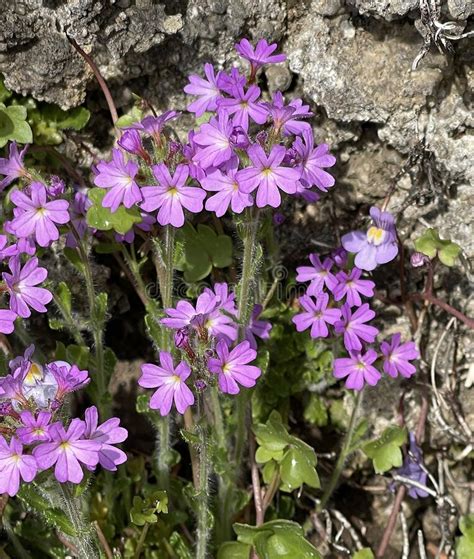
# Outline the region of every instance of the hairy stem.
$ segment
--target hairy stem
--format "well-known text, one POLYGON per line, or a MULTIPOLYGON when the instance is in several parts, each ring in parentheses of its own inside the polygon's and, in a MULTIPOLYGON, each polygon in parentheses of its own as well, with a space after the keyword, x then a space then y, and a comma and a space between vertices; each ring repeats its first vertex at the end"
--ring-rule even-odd
POLYGON ((79 559, 99 559, 99 552, 94 544, 93 534, 90 528, 84 521, 83 515, 80 509, 80 500, 73 496, 70 486, 66 483, 58 483, 62 497, 61 502, 61 507, 75 529, 76 534, 72 542, 78 552, 79 559))
POLYGON ((150 524, 146 522, 144 525, 140 534, 140 536, 134 556, 134 559, 139 559, 141 555, 143 547, 144 544, 149 530, 150 524))
POLYGON ((63 304, 60 298, 55 294, 53 294, 54 301, 62 317, 66 327, 74 339, 75 343, 81 346, 85 346, 86 344, 81 332, 76 322, 67 308, 63 304))
POLYGON ((210 531, 208 493, 209 465, 208 456, 208 429, 206 424, 199 426, 198 430, 199 436, 199 487, 198 494, 197 531, 197 536, 196 559, 206 559, 207 555, 207 547, 210 531))
POLYGON ((337 461, 329 482, 324 492, 319 505, 319 510, 323 510, 326 506, 334 491, 337 485, 343 469, 345 462, 351 451, 352 438, 356 429, 357 421, 363 398, 363 390, 360 390, 357 394, 350 420, 348 430, 344 438, 343 444, 337 461))

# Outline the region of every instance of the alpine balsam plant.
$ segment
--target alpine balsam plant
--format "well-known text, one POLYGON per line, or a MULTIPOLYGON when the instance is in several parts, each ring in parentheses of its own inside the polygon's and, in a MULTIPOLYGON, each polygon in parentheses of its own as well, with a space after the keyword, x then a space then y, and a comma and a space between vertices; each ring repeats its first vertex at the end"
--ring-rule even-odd
MULTIPOLYGON (((143 461, 132 460, 113 477, 108 473, 99 484, 109 506, 118 494, 129 504, 125 514, 134 525, 134 539, 123 555, 139 557, 148 544, 164 557, 189 557, 192 546, 197 559, 217 557, 279 557, 276 548, 290 549, 285 557, 315 558, 320 555, 296 523, 275 516, 264 522, 276 493, 319 487, 315 450, 288 432, 286 421, 275 411, 265 423, 254 421, 252 390, 267 371, 266 345, 272 334, 272 322, 264 317, 268 300, 258 287, 265 226, 278 227, 285 219, 279 208, 291 196, 314 204, 336 184, 329 170, 337 162, 326 144, 315 144, 310 122, 311 110, 299 98, 287 102, 279 91, 270 97, 258 86, 261 68, 287 59, 263 39, 254 46, 245 38, 235 46, 247 69, 218 70, 206 63, 203 76, 191 75, 184 91, 193 98, 187 108, 196 120, 184 139, 168 131, 183 115, 176 111, 147 115, 122 127, 109 160, 98 162, 92 170, 92 188, 72 186, 55 176, 47 178, 25 164, 26 149, 10 143, 9 156, 0 160, 1 188, 4 193, 0 257, 2 265, 0 332, 25 339, 24 321, 34 313, 48 313, 50 324, 69 333, 76 344, 68 347, 69 354, 88 359, 90 372, 59 358, 43 364, 33 360, 34 346, 12 360, 0 381, 0 492, 13 497, 30 485, 54 504, 61 502, 73 528, 73 542, 80 557, 97 557, 106 534, 120 549, 118 527, 128 524, 123 518, 92 537, 77 504, 73 486, 83 483, 98 467, 114 473, 128 458, 116 445, 126 440, 127 432, 111 414, 109 382, 114 356, 104 345, 103 331, 107 320, 107 295, 96 291, 92 267, 92 250, 114 253, 145 307, 147 330, 156 351, 156 359, 142 364, 138 385, 143 389, 136 407, 149 418, 157 431, 157 451, 150 467, 156 475, 148 476, 143 461), (211 273, 214 280, 201 289, 188 284, 187 297, 176 296, 177 262, 182 256, 185 225, 205 221, 211 214, 214 225, 221 218, 238 233, 241 258, 237 276, 211 273), (82 276, 87 291, 88 315, 83 318, 73 307, 69 287, 48 280, 47 255, 62 252, 82 276), (150 527, 160 523, 169 506, 192 531, 190 542, 177 532, 167 541, 150 527), (185 484, 173 470, 179 460, 173 447, 179 435, 188 444, 193 484, 185 484), (79 418, 72 413, 71 393, 85 390, 92 403, 79 418), (235 522, 252 497, 255 508, 255 526, 235 522), (144 272, 150 263, 156 270, 159 297, 147 288, 144 272), (63 490, 62 502, 55 497, 55 484, 63 490), (252 496, 246 487, 251 469, 252 496), (231 541, 233 523, 238 541, 231 541), (163 540, 150 541, 151 533, 163 540)), ((343 234, 342 245, 325 254, 309 254, 310 263, 297 268, 296 280, 306 286, 292 320, 298 332, 308 331, 315 344, 322 341, 333 349, 333 382, 343 379, 346 388, 357 393, 345 441, 324 492, 316 500, 320 510, 326 507, 338 482, 345 461, 353 449, 363 390, 377 385, 383 376, 412 378, 419 353, 414 342, 397 333, 382 341, 372 305, 376 293, 371 271, 397 258, 399 247, 394 216, 385 209, 371 207, 368 229, 343 234)), ((390 464, 402 475, 426 483, 421 451, 412 433, 403 463, 397 458, 407 433, 399 432, 389 440, 397 457, 390 464)), ((412 497, 425 497, 423 490, 409 489, 412 497)), ((366 446, 366 455, 374 457, 376 450, 366 446)), ((226 235, 220 223, 219 237, 226 235)))

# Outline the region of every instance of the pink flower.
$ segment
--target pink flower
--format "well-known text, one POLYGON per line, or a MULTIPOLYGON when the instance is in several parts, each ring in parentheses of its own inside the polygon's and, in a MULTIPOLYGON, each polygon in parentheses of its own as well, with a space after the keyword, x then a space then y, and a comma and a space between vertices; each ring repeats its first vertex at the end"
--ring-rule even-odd
POLYGON ((0 158, 0 175, 4 175, 4 179, 0 181, 0 191, 1 191, 19 177, 28 177, 28 172, 24 165, 23 160, 29 146, 25 146, 19 153, 16 142, 11 142, 9 146, 9 158, 0 158))
POLYGON ((277 48, 277 43, 270 44, 264 39, 260 39, 255 47, 245 38, 235 45, 235 48, 239 55, 247 60, 251 63, 252 73, 254 75, 257 69, 266 64, 279 63, 286 60, 286 55, 282 54, 272 54, 277 48))
POLYGON ((12 497, 17 494, 20 486, 20 478, 27 482, 31 482, 35 477, 38 469, 36 461, 34 457, 23 454, 23 445, 14 437, 12 437, 9 446, 4 437, 0 435, 0 494, 6 493, 12 497))
POLYGON ((334 185, 335 179, 328 173, 323 168, 332 167, 336 162, 335 157, 329 154, 329 148, 327 144, 321 144, 314 150, 314 142, 313 133, 311 129, 302 130, 302 138, 296 137, 293 147, 297 154, 298 167, 301 171, 301 181, 305 187, 315 186, 323 192, 327 192, 327 189, 334 185))
POLYGON ((142 205, 142 209, 148 212, 153 211, 159 208, 157 220, 161 225, 172 225, 175 227, 179 227, 183 226, 185 221, 183 207, 188 210, 194 213, 199 213, 203 208, 203 201, 206 194, 201 188, 184 186, 189 176, 189 166, 180 164, 172 177, 166 165, 162 163, 151 168, 158 183, 158 186, 147 186, 142 189, 143 195, 145 200, 142 205))
POLYGON ((400 333, 395 333, 388 343, 387 341, 382 342, 380 348, 383 355, 383 370, 392 377, 396 378, 399 374, 405 378, 409 378, 416 373, 416 367, 408 361, 419 359, 419 353, 414 342, 401 343, 401 337, 400 333))
POLYGON ((100 442, 102 446, 99 451, 99 463, 105 469, 111 471, 117 471, 117 466, 127 461, 127 456, 124 452, 112 445, 125 441, 128 435, 127 430, 120 426, 120 419, 115 417, 107 420, 102 424, 98 426, 98 412, 97 407, 93 406, 86 409, 85 414, 85 422, 86 426, 84 436, 88 439, 95 441, 100 442))
POLYGON ((382 375, 371 365, 377 358, 377 354, 373 349, 369 349, 364 355, 358 352, 350 352, 350 358, 339 358, 334 361, 334 369, 333 373, 335 377, 339 379, 347 377, 345 385, 348 389, 361 390, 366 383, 374 387, 380 379, 382 375))
POLYGON ((41 411, 36 416, 30 411, 22 411, 20 416, 23 427, 17 428, 16 433, 22 443, 26 444, 30 444, 41 441, 49 441, 50 437, 48 431, 49 424, 52 416, 51 412, 41 411))
POLYGON ((337 302, 346 297, 347 302, 351 307, 356 306, 360 306, 362 302, 360 295, 361 294, 367 297, 373 297, 375 285, 373 281, 360 279, 362 271, 355 266, 348 275, 344 270, 337 273, 336 278, 338 282, 337 286, 333 290, 334 298, 337 302))
POLYGON ((207 111, 215 111, 217 107, 217 100, 221 97, 221 93, 217 84, 217 80, 219 79, 220 72, 215 75, 213 66, 207 62, 204 66, 204 70, 207 80, 204 79, 197 75, 193 75, 189 76, 190 83, 184 87, 184 91, 189 94, 198 96, 199 98, 187 107, 188 111, 195 113, 196 117, 200 117, 207 111))
POLYGON ((240 184, 240 172, 234 167, 227 170, 225 173, 218 169, 212 168, 208 174, 200 181, 203 188, 208 191, 217 192, 207 200, 205 206, 208 211, 214 211, 217 217, 222 217, 227 211, 230 205, 232 212, 240 214, 246 207, 252 206, 253 202, 251 195, 242 191, 240 184))
POLYGON ((230 114, 234 115, 233 120, 234 126, 240 126, 247 133, 249 125, 249 117, 255 122, 259 124, 264 124, 267 119, 267 111, 257 100, 260 96, 260 88, 255 85, 251 85, 246 92, 242 86, 235 86, 230 94, 232 98, 223 98, 218 101, 218 105, 219 109, 224 108, 230 114))
POLYGON ((267 206, 278 207, 281 203, 280 189, 289 194, 294 194, 297 189, 297 184, 300 174, 296 169, 282 166, 281 164, 286 154, 286 150, 283 146, 279 145, 274 146, 268 156, 260 145, 254 144, 247 151, 253 165, 240 171, 240 181, 242 192, 252 192, 257 188, 256 205, 261 208, 267 206))
POLYGON ((193 157, 193 161, 198 164, 204 169, 211 167, 217 167, 223 163, 230 160, 233 155, 233 146, 231 139, 234 129, 234 125, 228 114, 223 110, 216 118, 212 118, 209 122, 202 125, 199 130, 193 137, 193 142, 201 148, 197 149, 193 157))
POLYGON ((240 392, 239 385, 249 388, 255 386, 257 378, 261 375, 261 371, 258 367, 247 364, 255 360, 257 352, 251 348, 248 341, 241 342, 235 348, 230 351, 226 343, 222 340, 217 343, 216 348, 217 358, 208 358, 208 367, 211 372, 218 375, 218 384, 222 392, 230 394, 236 394, 240 392))
POLYGON ((97 465, 99 461, 99 452, 102 446, 100 442, 84 438, 86 423, 76 418, 71 421, 67 431, 60 422, 50 425, 49 432, 51 442, 42 443, 34 448, 33 455, 36 459, 39 469, 45 470, 55 465, 54 473, 57 480, 62 483, 69 481, 77 484, 81 482, 84 476, 81 463, 89 468, 97 465))
POLYGON ((10 310, 4 309, 0 309, 0 332, 4 334, 11 334, 14 330, 14 323, 17 317, 16 313, 10 310))
POLYGON ((47 203, 47 193, 45 185, 39 182, 34 182, 30 185, 31 197, 29 197, 23 192, 16 190, 11 194, 11 200, 16 205, 15 216, 11 223, 11 228, 18 237, 24 238, 34 234, 37 242, 40 246, 45 247, 59 238, 59 232, 56 224, 65 224, 69 222, 70 218, 68 211, 69 203, 65 200, 54 200, 47 203))
POLYGON ((325 286, 332 291, 338 283, 337 279, 331 272, 333 262, 331 258, 326 258, 322 263, 318 254, 310 254, 309 257, 312 266, 306 266, 298 267, 296 280, 299 282, 305 282, 310 281, 307 291, 308 295, 316 296, 323 292, 324 286, 325 286))
POLYGON ((342 319, 335 323, 335 332, 344 335, 344 345, 348 351, 360 351, 362 348, 361 340, 365 342, 372 343, 375 339, 378 333, 378 329, 365 323, 371 320, 375 317, 375 312, 371 309, 367 303, 356 309, 353 314, 349 305, 346 303, 341 307, 342 319))
POLYGON ((341 316, 341 311, 337 308, 333 309, 327 308, 329 300, 329 296, 325 293, 320 293, 317 298, 315 303, 311 296, 304 295, 299 300, 300 304, 306 312, 295 315, 292 320, 296 326, 298 333, 311 327, 311 338, 325 338, 330 334, 326 324, 334 325, 341 316))
POLYGON ((191 369, 187 363, 183 361, 178 364, 175 369, 173 362, 173 358, 169 352, 161 351, 159 354, 160 366, 148 363, 141 366, 142 375, 137 383, 144 388, 158 388, 151 397, 150 402, 150 408, 159 410, 161 415, 165 416, 169 414, 174 400, 177 411, 183 415, 187 408, 194 403, 194 395, 184 381, 191 375, 191 369))

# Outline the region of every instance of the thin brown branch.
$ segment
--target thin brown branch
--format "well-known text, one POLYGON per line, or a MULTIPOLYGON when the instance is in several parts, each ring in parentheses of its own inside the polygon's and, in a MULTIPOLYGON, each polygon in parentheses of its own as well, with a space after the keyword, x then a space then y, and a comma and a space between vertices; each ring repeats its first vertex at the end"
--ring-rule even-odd
POLYGON ((114 558, 113 553, 98 522, 94 521, 94 525, 98 538, 99 541, 104 551, 107 558, 108 559, 112 559, 114 558))
POLYGON ((261 526, 264 522, 265 510, 263 504, 261 487, 260 482, 260 476, 257 464, 255 458, 255 453, 256 449, 255 438, 252 432, 250 438, 250 449, 249 449, 251 461, 251 474, 253 490, 255 511, 256 515, 256 526, 261 526))
POLYGON ((474 330, 474 319, 467 316, 444 301, 438 298, 429 292, 425 292, 420 294, 417 293, 409 295, 412 300, 424 300, 430 303, 439 307, 458 319, 468 326, 469 328, 474 330))

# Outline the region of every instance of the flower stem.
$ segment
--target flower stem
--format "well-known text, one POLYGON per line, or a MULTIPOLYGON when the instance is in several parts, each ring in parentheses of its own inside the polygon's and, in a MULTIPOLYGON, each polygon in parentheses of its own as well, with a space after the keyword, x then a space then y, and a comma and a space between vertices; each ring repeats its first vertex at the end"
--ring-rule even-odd
POLYGON ((144 543, 145 543, 146 537, 148 533, 150 525, 147 521, 143 527, 141 532, 140 535, 139 541, 138 541, 136 550, 134 554, 134 559, 138 559, 140 558, 144 543))
POLYGON ((344 438, 343 445, 334 469, 328 484, 324 492, 319 505, 318 510, 323 510, 326 506, 334 491, 337 485, 347 458, 351 453, 352 438, 356 428, 357 421, 363 398, 363 388, 357 394, 350 419, 348 430, 344 438))
POLYGON ((208 495, 209 466, 208 455, 208 428, 207 424, 202 424, 198 427, 199 439, 199 489, 197 497, 198 499, 197 525, 197 536, 196 559, 206 559, 207 555, 207 547, 209 536, 210 521, 209 520, 210 514, 209 510, 208 495))
POLYGON ((58 483, 62 497, 61 502, 61 507, 73 526, 76 534, 72 542, 75 547, 78 551, 78 556, 82 559, 99 559, 99 554, 96 547, 93 542, 92 530, 85 524, 82 512, 81 512, 78 499, 74 497, 68 483, 58 483))

